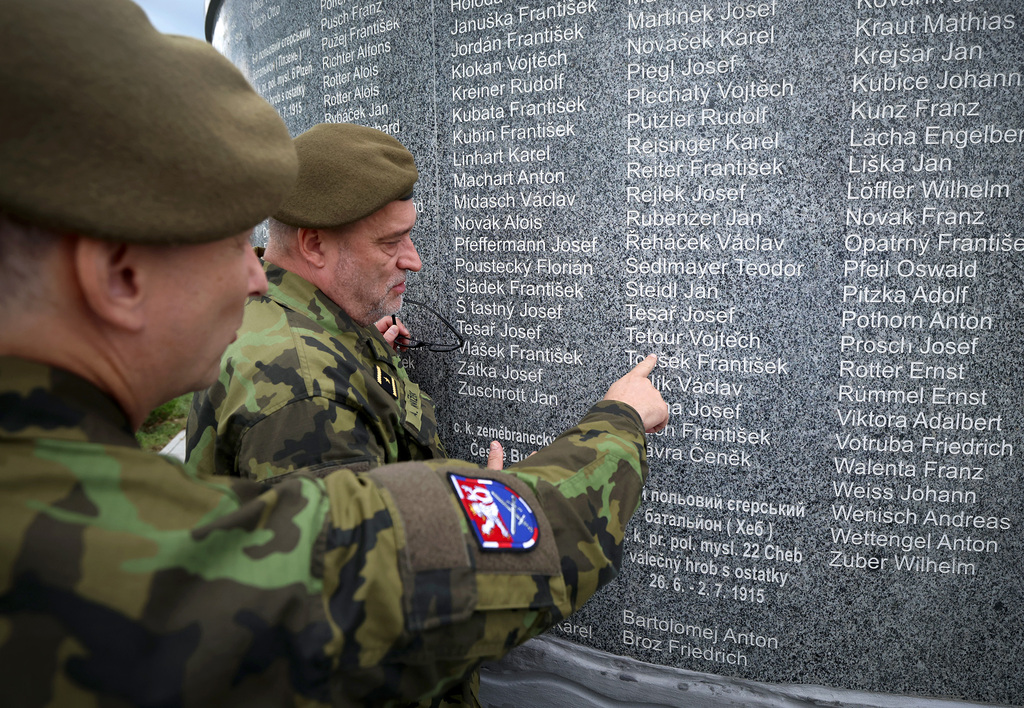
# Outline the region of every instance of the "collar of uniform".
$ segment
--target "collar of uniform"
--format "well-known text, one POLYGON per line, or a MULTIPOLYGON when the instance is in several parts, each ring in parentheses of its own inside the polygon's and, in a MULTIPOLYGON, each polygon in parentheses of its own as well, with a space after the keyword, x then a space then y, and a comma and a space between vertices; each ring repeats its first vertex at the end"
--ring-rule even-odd
POLYGON ((115 401, 86 380, 72 373, 43 364, 14 357, 0 356, 0 438, 36 438, 59 439, 138 448, 138 444, 125 414, 115 401))
POLYGON ((263 265, 268 281, 268 290, 267 297, 292 310, 309 316, 332 335, 339 338, 354 335, 367 346, 378 360, 386 361, 394 365, 395 352, 386 342, 375 326, 364 327, 358 324, 337 304, 315 286, 299 276, 265 260, 263 265))
POLYGON ((301 277, 265 260, 263 265, 268 281, 268 298, 292 310, 307 316, 314 320, 332 335, 338 336, 360 330, 359 326, 335 303, 315 286, 301 277))

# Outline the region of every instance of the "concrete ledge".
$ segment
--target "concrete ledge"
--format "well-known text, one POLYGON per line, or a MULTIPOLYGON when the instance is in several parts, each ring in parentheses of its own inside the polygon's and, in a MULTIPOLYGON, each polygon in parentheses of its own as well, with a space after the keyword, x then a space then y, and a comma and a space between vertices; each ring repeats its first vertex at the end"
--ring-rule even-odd
POLYGON ((934 698, 880 694, 810 685, 768 684, 658 666, 602 652, 546 635, 525 643, 500 661, 485 664, 481 671, 481 701, 485 708, 745 708, 806 708, 815 707, 854 708, 964 708, 968 706, 995 705, 934 698))

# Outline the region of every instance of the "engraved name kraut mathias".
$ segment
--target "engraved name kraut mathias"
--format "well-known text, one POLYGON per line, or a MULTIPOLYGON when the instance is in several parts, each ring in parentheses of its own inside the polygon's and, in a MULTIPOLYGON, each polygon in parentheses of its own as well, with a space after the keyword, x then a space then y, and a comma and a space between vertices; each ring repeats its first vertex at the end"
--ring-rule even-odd
POLYGON ((468 342, 444 361, 407 357, 413 375, 443 376, 424 383, 437 402, 448 451, 480 460, 497 438, 513 463, 544 445, 609 383, 600 377, 659 353, 653 380, 672 409, 670 428, 648 439, 652 476, 629 534, 616 600, 600 597, 554 631, 581 643, 655 663, 750 678, 1008 702, 1024 696, 1024 683, 1013 666, 1023 622, 1014 576, 1020 564, 1020 440, 1019 281, 1024 235, 1019 234, 1022 52, 1020 7, 1004 0, 851 0, 839 3, 492 0, 448 0, 426 9, 403 0, 280 2, 253 0, 222 6, 223 48, 298 133, 318 122, 355 121, 395 134, 416 152, 421 178, 415 198, 426 237, 418 239, 439 304, 468 342), (857 666, 827 657, 860 656, 857 666))

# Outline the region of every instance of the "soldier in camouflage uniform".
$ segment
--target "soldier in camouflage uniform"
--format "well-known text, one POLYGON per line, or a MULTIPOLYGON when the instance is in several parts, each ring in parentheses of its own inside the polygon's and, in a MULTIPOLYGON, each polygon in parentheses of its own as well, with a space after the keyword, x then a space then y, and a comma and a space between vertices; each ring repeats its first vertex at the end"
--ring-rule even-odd
POLYGON ((431 400, 408 376, 392 346, 397 335, 408 330, 381 318, 400 309, 407 271, 419 271, 422 265, 409 234, 417 216, 410 198, 418 175, 412 155, 395 138, 371 128, 350 124, 320 124, 294 139, 301 167, 296 188, 271 220, 264 266, 269 284, 267 296, 249 301, 239 339, 226 351, 218 383, 194 399, 187 430, 187 462, 200 471, 276 481, 294 470, 343 462, 357 470, 395 462, 445 457, 431 400))
POLYGON ((638 504, 646 467, 644 432, 664 427, 668 410, 648 380, 652 357, 615 383, 575 428, 507 474, 453 461, 409 462, 359 474, 347 468, 325 476, 296 475, 273 487, 247 479, 195 475, 173 460, 139 451, 131 431, 159 401, 215 381, 221 355, 240 321, 245 297, 265 293, 266 283, 247 242, 251 227, 274 210, 290 189, 298 165, 284 124, 229 63, 203 42, 158 34, 129 0, 13 0, 0 4, 0 84, 0 266, 6 277, 0 297, 0 704, 15 706, 380 706, 437 695, 483 660, 496 657, 570 613, 617 573, 625 525, 638 504), (517 533, 503 535, 513 517, 517 533))

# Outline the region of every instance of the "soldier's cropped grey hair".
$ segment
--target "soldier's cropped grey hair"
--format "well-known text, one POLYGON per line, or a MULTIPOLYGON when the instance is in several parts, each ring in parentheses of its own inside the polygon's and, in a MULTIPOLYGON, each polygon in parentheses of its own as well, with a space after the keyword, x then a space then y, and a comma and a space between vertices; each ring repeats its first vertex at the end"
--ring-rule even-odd
POLYGON ((0 270, 4 275, 4 285, 0 290, 0 306, 26 308, 46 297, 47 290, 47 276, 39 270, 42 262, 59 241, 60 235, 48 229, 24 223, 0 211, 0 270))
POLYGON ((268 249, 279 253, 291 255, 295 252, 295 236, 298 230, 297 228, 281 222, 273 218, 267 219, 267 229, 268 249))

